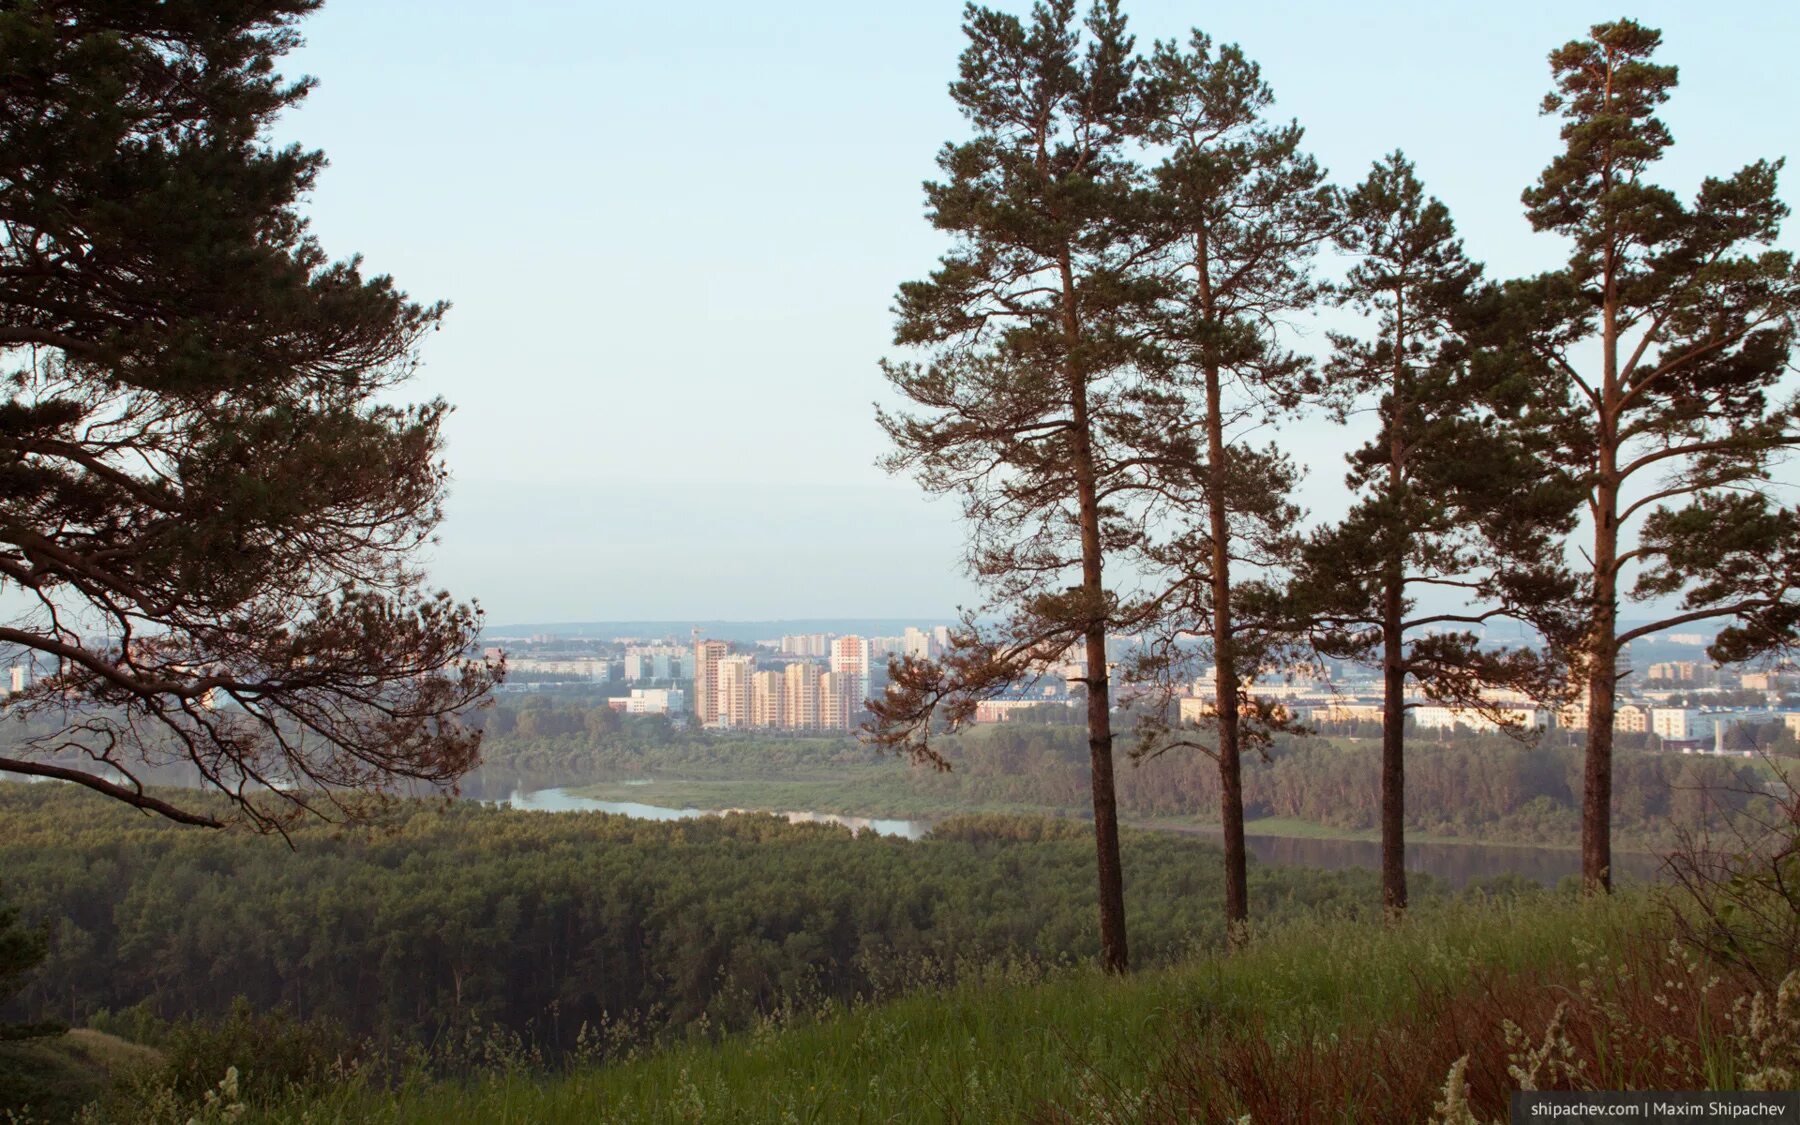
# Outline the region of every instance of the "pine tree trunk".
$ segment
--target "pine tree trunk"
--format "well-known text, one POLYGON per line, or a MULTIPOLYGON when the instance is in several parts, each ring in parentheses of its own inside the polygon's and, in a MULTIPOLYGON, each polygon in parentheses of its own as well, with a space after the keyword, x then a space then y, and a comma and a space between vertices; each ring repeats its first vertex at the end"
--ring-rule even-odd
MULTIPOLYGON (((1410 528, 1390 525, 1383 579, 1383 673, 1384 699, 1380 796, 1381 806, 1381 856, 1384 906, 1391 915, 1406 909, 1407 893, 1404 859, 1404 829, 1405 807, 1404 780, 1405 679, 1404 646, 1405 543, 1410 528)), ((1403 293, 1396 295, 1394 326, 1394 359, 1390 399, 1388 485, 1390 499, 1399 500, 1405 491, 1406 430, 1409 412, 1406 359, 1406 304, 1403 293)))
POLYGON ((1221 785, 1221 813, 1226 883, 1226 918, 1231 944, 1242 943, 1248 918, 1247 867, 1241 773, 1237 667, 1232 622, 1228 511, 1225 500, 1226 470, 1224 462, 1220 376, 1216 366, 1209 366, 1206 373, 1208 408, 1206 421, 1210 479, 1208 491, 1215 664, 1215 699, 1219 734, 1218 757, 1221 785))
POLYGON ((1594 562, 1595 571, 1591 631, 1588 642, 1588 716, 1582 815, 1583 885, 1589 892, 1608 893, 1611 888, 1610 821, 1612 781, 1612 756, 1616 700, 1618 647, 1616 625, 1617 488, 1603 477, 1597 492, 1600 500, 1596 514, 1594 562))
POLYGON ((1381 858, 1384 906, 1389 913, 1403 912, 1407 905, 1407 888, 1404 861, 1404 736, 1405 718, 1401 588, 1402 580, 1397 567, 1390 565, 1385 585, 1383 678, 1384 684, 1380 798, 1381 806, 1381 858))
MULTIPOLYGON (((1084 634, 1086 665, 1087 716, 1094 824, 1097 854, 1102 967, 1110 973, 1126 973, 1129 963, 1113 763, 1109 681, 1106 652, 1106 622, 1100 614, 1105 603, 1099 509, 1085 375, 1070 357, 1068 371, 1073 443, 1073 467, 1076 480, 1084 604, 1089 615, 1084 634)), ((1071 262, 1065 257, 1062 263, 1064 334, 1072 358, 1079 344, 1079 320, 1071 262)))
POLYGON ((1612 787, 1612 759, 1618 652, 1617 630, 1618 478, 1618 412, 1621 395, 1617 377, 1617 311, 1612 262, 1608 259, 1602 320, 1603 377, 1598 412, 1598 471, 1594 494, 1594 521, 1593 580, 1590 631, 1587 640, 1589 705, 1582 816, 1583 886, 1590 893, 1611 892, 1610 818, 1612 787))
POLYGON ((1087 704, 1093 806, 1099 882, 1102 965, 1109 972, 1124 973, 1129 967, 1121 856, 1115 794, 1104 630, 1091 630, 1085 640, 1088 665, 1087 704))
MULTIPOLYGON (((1209 564, 1213 612, 1212 632, 1215 662, 1215 706, 1218 735, 1217 757, 1221 786, 1221 819, 1225 874, 1225 902, 1228 939, 1235 946, 1246 940, 1248 916, 1247 867, 1241 770, 1238 677, 1231 606, 1230 534, 1226 493, 1228 474, 1225 459, 1220 365, 1209 360, 1202 364, 1205 378, 1209 537, 1211 541, 1209 564)), ((1208 231, 1203 227, 1194 232, 1194 258, 1200 318, 1212 324, 1218 317, 1210 269, 1208 231)))

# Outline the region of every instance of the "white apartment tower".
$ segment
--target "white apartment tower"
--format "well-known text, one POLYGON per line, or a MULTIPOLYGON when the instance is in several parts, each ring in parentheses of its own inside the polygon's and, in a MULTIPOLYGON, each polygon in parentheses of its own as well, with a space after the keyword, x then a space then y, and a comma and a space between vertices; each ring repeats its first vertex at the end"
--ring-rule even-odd
POLYGON ((902 639, 903 655, 921 660, 931 659, 939 655, 938 647, 932 634, 916 627, 907 627, 904 631, 902 639))
POLYGON ((808 656, 817 656, 822 657, 828 655, 828 639, 826 634, 784 635, 781 640, 781 651, 783 655, 808 656))

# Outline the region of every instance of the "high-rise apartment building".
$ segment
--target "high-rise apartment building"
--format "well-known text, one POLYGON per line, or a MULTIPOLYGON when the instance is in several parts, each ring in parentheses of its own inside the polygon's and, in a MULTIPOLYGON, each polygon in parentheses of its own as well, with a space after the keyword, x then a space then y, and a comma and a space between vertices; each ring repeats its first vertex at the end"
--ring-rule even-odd
POLYGON ((762 728, 783 726, 785 717, 785 673, 770 670, 755 672, 751 678, 749 708, 749 725, 762 728))
POLYGON ((725 657, 718 661, 716 716, 715 721, 720 725, 735 728, 751 727, 751 681, 755 671, 755 658, 747 655, 725 657))
POLYGON ((852 673, 827 672, 818 678, 818 690, 820 705, 820 728, 828 730, 848 730, 851 726, 851 718, 860 707, 863 696, 856 692, 857 679, 852 673))
POLYGON ((694 683, 692 695, 696 721, 704 725, 716 722, 719 714, 718 695, 718 663, 729 656, 729 643, 718 640, 696 640, 693 675, 694 683))
POLYGON ((832 644, 830 662, 830 672, 844 678, 844 687, 855 700, 855 708, 859 709, 868 692, 871 655, 869 642, 861 637, 852 635, 839 637, 832 644))
POLYGON ((811 663, 789 663, 783 672, 784 690, 784 725, 791 729, 804 730, 818 729, 821 724, 821 715, 819 683, 821 671, 818 665, 811 663))
POLYGON ((940 653, 934 637, 930 632, 914 627, 906 627, 902 637, 902 651, 904 655, 915 659, 924 660, 935 658, 940 653))
POLYGON ((829 640, 826 634, 784 635, 781 641, 781 651, 783 655, 822 657, 828 654, 829 640))

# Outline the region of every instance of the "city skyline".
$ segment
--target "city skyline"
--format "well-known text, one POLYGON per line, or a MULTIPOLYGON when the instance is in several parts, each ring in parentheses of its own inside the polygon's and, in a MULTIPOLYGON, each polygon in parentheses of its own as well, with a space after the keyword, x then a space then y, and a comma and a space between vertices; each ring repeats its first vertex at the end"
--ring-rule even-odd
MULTIPOLYGON (((508 657, 524 681, 501 688, 506 695, 551 690, 600 693, 611 709, 737 732, 830 734, 855 730, 868 716, 860 701, 882 692, 888 656, 938 657, 949 642, 950 625, 909 626, 894 635, 806 633, 731 642, 694 633, 687 647, 668 637, 571 638, 542 635, 521 639, 527 655, 508 657)), ((1763 671, 1713 664, 1700 652, 1709 638, 1697 632, 1670 631, 1620 653, 1627 674, 1612 729, 1623 735, 1654 738, 1661 750, 1752 756, 1756 730, 1773 725, 1800 734, 1800 711, 1792 708, 1800 670, 1792 660, 1768 664, 1763 671)), ((1347 660, 1322 660, 1266 669, 1257 677, 1255 695, 1288 711, 1296 720, 1330 733, 1383 722, 1379 668, 1347 660)), ((1489 689, 1464 704, 1433 699, 1415 686, 1404 696, 1409 730, 1444 734, 1542 730, 1583 731, 1588 723, 1588 704, 1580 698, 1539 697, 1514 689, 1489 689)), ((1074 720, 1084 666, 1077 653, 977 705, 969 720, 976 725, 1004 723, 1026 714, 1044 722, 1046 704, 1074 720)), ((1208 722, 1213 712, 1213 668, 1191 682, 1171 685, 1171 702, 1183 724, 1208 722)), ((1127 661, 1123 650, 1107 665, 1116 677, 1127 661)), ((1127 685, 1116 698, 1120 707, 1130 706, 1132 689, 1127 685)))

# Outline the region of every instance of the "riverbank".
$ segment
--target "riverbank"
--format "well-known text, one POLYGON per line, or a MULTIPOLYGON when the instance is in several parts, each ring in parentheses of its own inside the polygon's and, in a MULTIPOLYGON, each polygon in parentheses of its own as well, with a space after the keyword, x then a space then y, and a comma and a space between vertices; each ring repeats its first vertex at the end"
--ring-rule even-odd
MULTIPOLYGON (((795 823, 831 822, 853 830, 918 840, 928 835, 940 818, 872 817, 811 809, 757 808, 744 804, 722 804, 709 808, 695 804, 657 804, 672 795, 651 779, 641 779, 616 786, 517 791, 506 802, 516 809, 552 812, 600 812, 653 821, 696 818, 737 812, 768 813, 795 823), (584 795, 598 788, 603 797, 584 795)), ((1447 843, 1415 838, 1407 841, 1405 860, 1407 870, 1440 882, 1452 890, 1520 879, 1550 888, 1580 875, 1580 856, 1576 850, 1458 839, 1447 843)), ((1264 822, 1246 834, 1249 853, 1257 864, 1277 868, 1378 872, 1381 866, 1380 841, 1329 836, 1279 835, 1266 830, 1275 826, 1264 822)), ((1169 818, 1126 824, 1130 827, 1160 835, 1215 841, 1220 833, 1217 826, 1169 818)), ((1666 876, 1660 856, 1622 851, 1616 855, 1616 873, 1626 881, 1653 882, 1666 876)), ((1070 811, 1029 810, 1027 815, 1048 816, 1078 824, 1084 820, 1070 811)), ((745 798, 748 789, 729 792, 731 797, 745 798)), ((991 810, 958 815, 1000 815, 991 810)))
POLYGON ((847 771, 841 770, 822 776, 794 776, 775 778, 704 778, 657 776, 568 787, 571 793, 603 801, 635 801, 677 808, 732 809, 773 812, 794 809, 808 809, 845 816, 936 820, 955 815, 988 814, 1072 815, 1080 811, 1018 802, 971 801, 954 795, 923 792, 911 778, 909 767, 894 762, 847 771))
MULTIPOLYGON (((834 775, 775 778, 720 778, 652 777, 568 787, 570 794, 599 801, 641 803, 675 809, 732 810, 775 812, 803 809, 839 817, 898 820, 936 820, 951 816, 983 814, 1036 815, 1089 819, 1086 806, 1050 806, 1019 802, 972 801, 953 795, 921 791, 911 768, 896 762, 854 770, 855 776, 834 775)), ((1264 817, 1247 819, 1245 830, 1248 837, 1378 844, 1380 830, 1327 825, 1292 817, 1264 817)), ((1562 852, 1579 852, 1579 838, 1526 838, 1500 833, 1459 835, 1408 829, 1407 843, 1450 846, 1526 848, 1562 852)), ((1126 817, 1126 826, 1150 830, 1218 836, 1219 824, 1197 817, 1126 817)), ((1666 852, 1648 841, 1615 836, 1614 852, 1656 858, 1666 852)))

